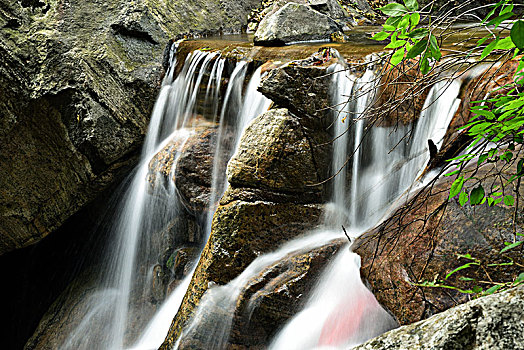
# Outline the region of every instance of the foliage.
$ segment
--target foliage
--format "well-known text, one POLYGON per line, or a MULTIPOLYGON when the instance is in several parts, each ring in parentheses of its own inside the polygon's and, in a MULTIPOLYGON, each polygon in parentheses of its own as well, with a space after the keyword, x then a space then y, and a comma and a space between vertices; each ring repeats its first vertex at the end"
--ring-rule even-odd
MULTIPOLYGON (((471 49, 461 53, 464 60, 474 59, 480 62, 493 62, 509 59, 518 60, 518 66, 511 82, 487 94, 486 98, 472 102, 471 110, 473 117, 461 129, 470 137, 471 142, 464 154, 449 160, 450 164, 458 168, 445 176, 456 176, 449 192, 449 199, 458 198, 458 202, 462 207, 468 203, 473 206, 486 204, 490 206, 503 205, 514 207, 515 213, 514 221, 517 221, 518 199, 521 179, 524 174, 524 158, 518 158, 520 149, 523 144, 524 122, 524 55, 524 22, 521 18, 515 21, 510 31, 502 26, 504 21, 516 19, 515 6, 510 0, 503 0, 493 5, 489 14, 478 24, 489 33, 477 40, 471 49), (482 178, 476 177, 476 170, 466 170, 466 165, 476 162, 476 169, 485 164, 505 164, 507 170, 513 164, 512 171, 509 178, 500 177, 499 184, 484 189, 482 178)), ((395 67, 408 60, 416 60, 420 72, 424 75, 432 73, 438 66, 438 62, 444 59, 440 48, 444 32, 441 18, 434 19, 425 9, 420 9, 417 0, 403 0, 403 4, 397 3, 390 3, 380 9, 388 18, 383 26, 383 30, 373 36, 374 41, 390 40, 385 49, 392 49, 390 64, 395 67)), ((428 287, 438 287, 455 289, 465 293, 484 295, 522 283, 524 279, 524 274, 520 274, 515 281, 494 284, 486 290, 480 287, 464 290, 447 284, 448 278, 458 272, 481 266, 481 262, 469 255, 463 255, 469 261, 451 272, 442 280, 436 280, 418 285, 428 287)), ((514 242, 507 242, 500 254, 524 245, 516 230, 514 242)), ((460 278, 464 281, 473 281, 466 276, 460 278)), ((511 261, 500 266, 515 263, 511 261)))
MULTIPOLYGON (((425 281, 414 285, 422 287, 442 288, 456 290, 462 293, 469 294, 473 294, 477 296, 484 296, 523 284, 524 284, 524 272, 520 273, 513 281, 501 282, 493 281, 487 271, 487 268, 494 267, 505 267, 519 265, 512 258, 506 257, 506 262, 498 263, 484 263, 469 254, 458 255, 459 259, 468 261, 451 271, 442 279, 435 278, 433 281, 425 281), (449 284, 449 278, 458 273, 459 271, 461 275, 458 279, 461 281, 470 283, 474 286, 466 290, 449 284), (476 279, 465 275, 470 269, 475 269, 483 272, 486 278, 485 280, 476 279)), ((520 246, 524 241, 521 240, 514 243, 510 243, 506 242, 506 246, 498 253, 502 255, 507 252, 520 246)), ((519 237, 524 235, 518 233, 519 237)))

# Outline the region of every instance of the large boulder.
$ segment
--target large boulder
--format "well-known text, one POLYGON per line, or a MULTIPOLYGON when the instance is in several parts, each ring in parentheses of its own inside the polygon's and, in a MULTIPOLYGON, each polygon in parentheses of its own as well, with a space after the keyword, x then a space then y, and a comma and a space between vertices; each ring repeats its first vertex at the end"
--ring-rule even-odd
POLYGON ((321 146, 329 142, 328 133, 314 132, 302 125, 299 119, 295 117, 286 109, 271 110, 260 116, 249 126, 243 137, 235 155, 228 164, 228 177, 229 183, 236 187, 240 187, 265 189, 274 192, 317 196, 316 201, 319 201, 322 190, 321 181, 326 178, 329 161, 329 147, 321 146))
POLYGON ((328 151, 325 141, 329 136, 322 128, 309 128, 302 125, 303 119, 290 113, 286 108, 268 111, 255 119, 246 130, 241 140, 239 148, 229 163, 228 172, 229 188, 223 198, 213 218, 212 231, 180 309, 174 320, 162 349, 171 348, 193 315, 204 294, 213 285, 225 285, 242 273, 248 265, 258 257, 275 249, 282 244, 307 232, 320 223, 324 189, 317 184, 321 174, 326 174, 327 160, 318 157, 328 151), (292 166, 299 167, 297 172, 292 166), (281 176, 286 173, 288 177, 281 176))
MULTIPOLYGON (((502 205, 490 207, 486 204, 471 207, 470 205, 460 206, 457 198, 448 201, 449 191, 454 178, 445 176, 436 183, 432 183, 399 209, 380 226, 361 236, 354 244, 354 251, 362 257, 362 276, 369 284, 378 301, 396 317, 400 324, 404 325, 419 321, 469 300, 472 294, 460 293, 457 289, 423 287, 424 283, 433 282, 469 291, 477 285, 486 288, 490 287, 489 280, 498 283, 511 282, 521 273, 524 257, 519 250, 511 250, 504 253, 499 253, 505 242, 512 242, 516 238, 515 233, 524 233, 522 212, 515 212, 514 208, 502 205), (475 263, 466 268, 446 277, 450 272, 468 263, 475 263), (502 267, 492 264, 510 264, 502 267)), ((476 178, 483 179, 484 188, 493 188, 499 183, 493 172, 480 168, 476 173, 476 178)), ((524 195, 521 188, 520 196, 524 195)))
POLYGON ((306 5, 290 2, 274 13, 265 17, 260 23, 254 37, 255 44, 260 45, 279 46, 294 42, 320 40, 330 40, 332 34, 341 30, 340 25, 335 22, 332 18, 306 5))
POLYGON ((162 69, 162 55, 169 38, 191 30, 239 30, 246 24, 248 12, 257 4, 255 0, 231 1, 201 0, 189 2, 178 1, 169 3, 145 1, 99 0, 89 2, 73 0, 66 3, 51 1, 15 1, 1 0, 0 6, 0 137, 0 254, 35 243, 61 225, 65 220, 113 183, 136 161, 135 152, 141 145, 155 98, 162 69))
POLYGON ((469 349, 473 350, 488 349, 498 350, 509 349, 524 349, 524 319, 523 315, 524 305, 524 285, 505 292, 480 298, 449 310, 422 321, 390 331, 361 345, 354 348, 356 350, 435 349, 469 349))

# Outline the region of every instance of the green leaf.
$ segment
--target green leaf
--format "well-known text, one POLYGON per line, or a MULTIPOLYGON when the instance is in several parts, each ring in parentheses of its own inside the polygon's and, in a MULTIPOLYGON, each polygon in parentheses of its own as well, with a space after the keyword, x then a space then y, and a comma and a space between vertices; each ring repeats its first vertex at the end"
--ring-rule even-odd
POLYGON ((387 39, 390 35, 391 34, 383 31, 374 35, 371 39, 378 41, 381 41, 387 39))
POLYGON ((513 4, 509 4, 509 5, 503 7, 500 12, 499 14, 502 15, 506 13, 507 13, 511 12, 514 8, 514 5, 513 4))
POLYGON ((474 188, 471 192, 470 197, 470 201, 471 205, 476 205, 481 204, 484 198, 485 194, 485 192, 482 186, 480 184, 478 187, 474 188))
POLYGON ((423 75, 427 74, 430 70, 430 63, 428 58, 424 55, 420 63, 420 70, 423 75))
POLYGON ((387 31, 394 31, 398 28, 396 26, 388 25, 389 24, 384 24, 383 27, 384 30, 387 31))
POLYGON ((459 196, 459 204, 462 206, 464 206, 467 202, 469 198, 468 194, 465 192, 461 192, 459 196))
POLYGON ((480 109, 474 110, 473 108, 472 110, 473 112, 478 115, 484 116, 489 119, 495 119, 495 114, 493 112, 480 109))
POLYGON ((502 289, 502 285, 496 285, 494 286, 493 286, 486 290, 483 294, 486 295, 490 295, 494 293, 500 289, 501 287, 502 289))
POLYGON ((472 288, 472 292, 476 294, 480 293, 484 290, 481 287, 477 286, 476 286, 472 288))
POLYGON ((417 11, 419 9, 419 5, 417 1, 418 0, 403 0, 407 8, 412 11, 417 11))
POLYGON ((468 202, 469 198, 469 196, 466 191, 462 191, 459 196, 459 203, 462 207, 463 206, 468 202))
POLYGON ((484 154, 480 156, 479 155, 478 164, 479 165, 480 165, 488 159, 488 154, 484 154))
POLYGON ((405 40, 395 40, 397 41, 393 41, 384 48, 387 49, 395 49, 403 46, 407 43, 406 42, 405 40))
POLYGON ((459 271, 470 267, 473 265, 477 265, 474 263, 467 263, 455 269, 446 275, 445 280, 447 280, 450 276, 459 271))
POLYGON ((458 278, 460 279, 458 280, 465 281, 473 281, 476 279, 462 276, 458 278))
POLYGON ((418 28, 414 30, 407 35, 410 38, 414 40, 418 40, 423 38, 427 36, 429 32, 428 29, 424 28, 418 28))
POLYGON ((409 51, 406 57, 406 59, 411 59, 416 57, 419 55, 426 49, 428 42, 427 40, 421 40, 412 47, 409 51))
POLYGON ((524 21, 520 20, 518 20, 512 27, 510 35, 512 40, 516 47, 520 50, 524 50, 524 21))
POLYGON ((378 9, 388 16, 398 16, 403 15, 409 12, 409 10, 403 5, 396 3, 390 3, 385 6, 378 9))
POLYGON ((511 49, 515 47, 515 45, 512 40, 511 37, 506 37, 506 38, 499 40, 495 48, 496 49, 506 50, 511 49))
POLYGON ((515 248, 519 246, 524 243, 524 241, 518 241, 511 244, 509 244, 499 252, 502 253, 503 253, 507 251, 515 248))
POLYGON ((515 15, 513 12, 508 12, 491 20, 487 25, 493 25, 496 27, 498 27, 503 21, 507 20, 515 15))
POLYGON ((523 282, 524 280, 524 271, 522 274, 521 272, 517 278, 516 278, 515 282, 518 283, 523 282))
POLYGON ((499 40, 497 37, 496 40, 492 41, 489 45, 486 46, 482 52, 480 59, 482 60, 488 56, 495 48, 499 40))
POLYGON ((397 65, 404 59, 405 50, 406 49, 402 47, 396 51, 392 56, 390 61, 392 65, 396 66, 397 65))
POLYGON ((508 195, 504 196, 504 204, 508 206, 513 206, 514 204, 514 197, 511 195, 508 195))
POLYGON ((419 24, 420 20, 420 14, 418 13, 412 13, 410 17, 411 26, 414 27, 415 27, 419 24))
POLYGON ((390 17, 386 20, 385 24, 391 26, 395 27, 396 30, 398 24, 402 18, 402 16, 392 16, 394 17, 390 17))
POLYGON ((451 199, 455 197, 455 196, 459 194, 463 187, 464 182, 464 178, 462 175, 455 180, 451 186, 450 190, 449 199, 451 199))
POLYGON ((408 14, 406 14, 402 19, 398 25, 399 28, 407 28, 409 26, 410 22, 410 15, 408 14))
POLYGON ((432 55, 437 61, 441 59, 442 55, 436 38, 432 33, 430 36, 430 48, 432 55))

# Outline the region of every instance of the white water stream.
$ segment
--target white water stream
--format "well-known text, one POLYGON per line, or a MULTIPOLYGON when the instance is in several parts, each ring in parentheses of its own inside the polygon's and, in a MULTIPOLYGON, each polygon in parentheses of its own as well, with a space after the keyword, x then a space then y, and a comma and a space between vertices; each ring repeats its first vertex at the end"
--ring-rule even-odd
MULTIPOLYGON (((191 272, 171 294, 152 319, 156 306, 149 304, 151 289, 152 268, 156 263, 162 249, 150 241, 150 235, 161 230, 180 214, 181 204, 177 198, 172 176, 176 165, 172 167, 168 186, 154 186, 152 194, 148 180, 149 164, 151 159, 170 142, 175 141, 180 149, 198 124, 197 111, 199 98, 214 107, 215 116, 221 100, 223 105, 220 119, 216 153, 231 152, 224 148, 221 129, 230 124, 235 142, 240 137, 235 134, 241 132, 249 121, 268 108, 269 101, 260 94, 249 89, 256 89, 260 81, 260 71, 256 72, 248 85, 245 99, 242 94, 248 66, 246 61, 237 62, 226 88, 227 93, 224 99, 220 93, 222 78, 226 76, 224 59, 216 52, 195 51, 188 56, 183 67, 174 81, 173 76, 176 63, 175 47, 171 52, 171 62, 154 108, 140 160, 130 185, 122 197, 121 208, 111 233, 114 238, 108 260, 102 272, 103 281, 97 291, 87 298, 87 305, 84 316, 62 345, 60 349, 111 349, 120 350, 126 348, 141 330, 146 329, 136 343, 134 349, 155 349, 161 344, 189 284, 191 272), (206 74, 209 74, 207 86, 202 90, 201 85, 206 74), (230 121, 224 120, 230 116, 230 121)), ((221 195, 225 181, 225 168, 213 169, 212 190, 215 199, 221 195)))
MULTIPOLYGON (((415 183, 428 160, 427 141, 431 137, 439 147, 445 131, 458 105, 459 82, 437 84, 431 91, 425 105, 424 110, 415 126, 412 137, 401 142, 411 126, 399 126, 367 128, 366 113, 368 107, 374 98, 375 78, 373 67, 369 67, 360 78, 348 73, 342 65, 333 67, 333 104, 340 107, 336 114, 335 137, 332 166, 337 175, 333 182, 333 199, 325 224, 327 230, 314 232, 308 236, 298 238, 273 252, 262 256, 253 261, 242 274, 226 285, 213 287, 206 292, 189 324, 184 330, 177 344, 183 344, 184 337, 197 338, 210 349, 224 349, 228 341, 237 300, 247 282, 266 268, 288 255, 321 246, 334 238, 342 236, 341 225, 346 225, 351 236, 355 237, 378 223, 390 205, 415 183), (217 310, 210 318, 210 310, 217 310)), ((282 350, 325 349, 344 349, 363 342, 396 326, 396 321, 378 303, 360 279, 360 258, 348 249, 342 249, 322 277, 303 311, 290 320, 274 340, 269 348, 282 350)))
MULTIPOLYGON (((101 286, 89 299, 89 307, 84 317, 63 345, 61 349, 123 349, 150 350, 160 346, 190 282, 191 272, 166 299, 153 317, 155 306, 140 302, 149 298, 152 274, 140 272, 145 269, 151 271, 160 253, 155 245, 149 242, 149 235, 160 230, 178 215, 181 209, 172 180, 167 186, 156 186, 151 194, 147 177, 151 158, 175 137, 180 147, 192 134, 198 123, 198 101, 211 106, 211 115, 219 119, 212 177, 210 208, 202 223, 207 239, 215 203, 221 196, 226 187, 224 153, 226 161, 238 145, 241 134, 251 120, 269 108, 271 102, 256 91, 261 79, 260 69, 256 70, 245 88, 244 83, 249 70, 248 62, 240 61, 228 71, 227 63, 218 53, 196 51, 188 56, 177 78, 173 80, 176 56, 172 53, 172 61, 153 111, 140 162, 130 186, 123 197, 121 210, 113 231, 115 241, 101 286), (229 78, 225 93, 221 97, 221 85, 224 77, 229 78), (144 329, 140 337, 133 336, 137 330, 144 329)), ((456 111, 460 82, 438 83, 431 91, 411 137, 400 143, 410 126, 367 128, 366 111, 374 96, 375 73, 370 66, 361 77, 349 74, 340 65, 333 68, 333 103, 341 109, 336 115, 334 148, 332 166, 334 172, 340 171, 333 181, 332 215, 326 215, 325 230, 298 238, 271 253, 258 258, 239 276, 225 286, 210 288, 203 298, 191 323, 184 331, 184 336, 198 331, 201 325, 210 326, 205 321, 206 309, 219 307, 229 311, 223 319, 206 330, 214 349, 223 349, 228 339, 234 307, 241 290, 248 280, 288 254, 312 249, 342 235, 340 226, 344 225, 353 237, 380 221, 390 204, 412 186, 428 161, 427 140, 432 139, 439 148, 450 119, 456 111)), ((343 349, 362 342, 395 326, 394 320, 379 305, 360 279, 360 257, 343 248, 326 271, 303 311, 291 320, 274 340, 271 349, 313 349, 330 348, 343 349)))
MULTIPOLYGON (((357 237, 380 221, 391 204, 415 184, 429 159, 426 140, 431 139, 440 147, 446 130, 460 102, 457 98, 461 83, 456 81, 439 83, 432 88, 413 132, 413 137, 401 141, 409 130, 409 126, 373 127, 365 134, 366 121, 364 111, 373 98, 373 70, 370 66, 360 79, 348 74, 340 65, 335 68, 333 96, 334 104, 339 106, 335 131, 338 138, 334 143, 333 170, 338 171, 348 158, 349 143, 353 143, 350 178, 343 169, 334 180, 333 215, 329 216, 326 225, 339 230, 340 225, 348 225, 349 236, 357 237), (352 130, 345 126, 353 120, 352 130), (345 117, 345 123, 340 122, 345 117), (343 104, 344 100, 350 103, 343 104)), ((271 350, 348 349, 397 326, 395 321, 378 303, 370 291, 365 287, 360 278, 360 257, 348 249, 343 249, 329 266, 310 297, 303 311, 290 320, 273 341, 271 350)))

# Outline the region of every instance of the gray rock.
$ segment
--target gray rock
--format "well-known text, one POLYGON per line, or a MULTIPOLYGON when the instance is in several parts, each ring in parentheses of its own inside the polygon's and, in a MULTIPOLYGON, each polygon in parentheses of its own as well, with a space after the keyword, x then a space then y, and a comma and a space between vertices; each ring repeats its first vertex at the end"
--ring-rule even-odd
POLYGON ((466 349, 473 350, 488 349, 493 350, 524 349, 524 286, 520 286, 511 290, 502 293, 480 298, 441 313, 425 320, 390 331, 353 349, 357 350, 430 349, 435 350, 466 349))
POLYGON ((276 46, 283 45, 294 42, 322 40, 330 40, 331 34, 341 30, 340 26, 331 18, 326 15, 319 12, 306 5, 290 2, 277 11, 273 14, 265 17, 260 23, 254 38, 255 44, 260 45, 276 46))
POLYGON ((35 243, 58 228, 64 221, 116 181, 136 162, 136 151, 140 148, 157 91, 162 68, 162 55, 169 38, 184 32, 211 30, 238 31, 246 24, 248 12, 258 4, 258 0, 207 0, 159 2, 155 1, 96 0, 90 1, 72 0, 65 2, 0 0, 0 159, 0 254, 35 243))
POLYGON ((331 106, 330 87, 332 83, 332 77, 328 73, 326 67, 303 66, 300 63, 296 64, 290 64, 270 71, 263 79, 259 87, 259 91, 278 105, 287 108, 292 112, 298 115, 307 116, 312 121, 319 122, 322 126, 326 127, 330 125, 332 117, 331 106))
POLYGON ((325 178, 328 167, 329 151, 328 143, 330 135, 326 132, 309 130, 301 124, 300 119, 294 116, 285 108, 268 111, 255 119, 246 130, 237 151, 228 164, 228 181, 235 187, 259 188, 275 192, 309 194, 319 201, 323 186, 318 184, 325 178))

